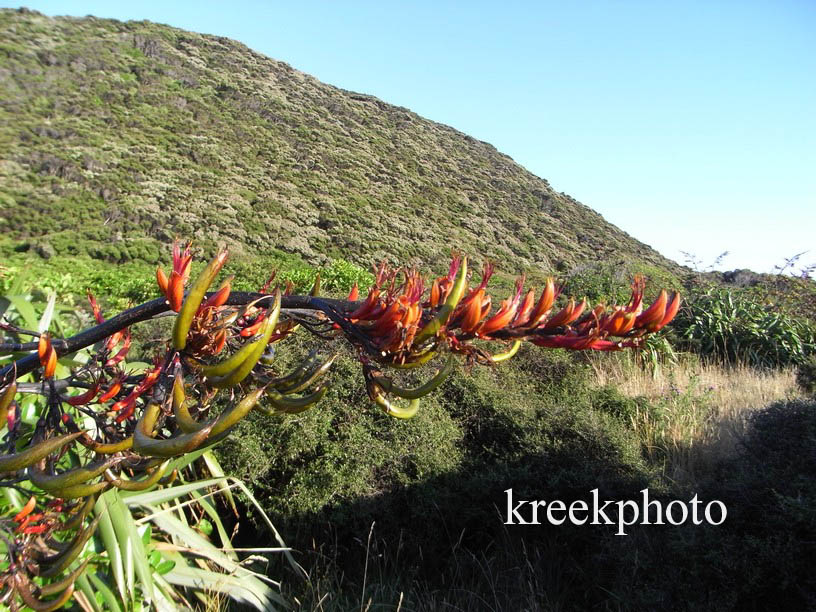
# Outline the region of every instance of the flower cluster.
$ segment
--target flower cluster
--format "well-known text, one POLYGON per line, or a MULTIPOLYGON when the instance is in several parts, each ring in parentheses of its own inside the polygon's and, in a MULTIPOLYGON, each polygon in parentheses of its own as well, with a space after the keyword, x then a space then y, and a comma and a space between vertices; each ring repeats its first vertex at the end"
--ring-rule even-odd
POLYGON ((9 427, 0 448, 0 475, 15 486, 26 482, 54 498, 44 512, 35 512, 34 498, 10 520, 3 519, 9 566, 0 576, 0 598, 39 610, 56 609, 68 601, 82 566, 55 582, 42 586, 33 577, 57 576, 69 567, 92 535, 99 520, 85 524, 99 494, 108 489, 145 490, 173 479, 168 460, 214 444, 226 437, 251 410, 274 415, 299 413, 318 403, 328 391, 324 380, 337 354, 312 353, 288 372, 276 370, 274 346, 301 328, 328 342, 342 337, 356 348, 369 398, 389 415, 408 419, 417 412, 421 398, 436 390, 460 362, 496 364, 512 357, 524 341, 544 347, 578 350, 616 350, 641 346, 644 338, 670 322, 680 306, 680 297, 662 292, 647 309, 643 305, 644 280, 636 278, 627 305, 591 305, 571 298, 556 307, 561 291, 550 278, 539 291, 524 286, 524 278, 517 279, 513 292, 494 309, 487 287, 495 268, 485 263, 478 283, 470 283, 467 257, 454 256, 446 274, 426 283, 418 268, 395 269, 382 264, 376 269, 375 282, 361 302, 356 284, 346 300, 321 299, 319 275, 309 295, 291 296, 292 286, 272 288, 273 275, 259 293, 233 293, 231 276, 210 292, 228 257, 222 248, 190 284, 192 245, 175 242, 170 277, 159 267, 155 275, 162 298, 136 307, 107 320, 93 295, 88 296, 97 327, 57 343, 49 333, 24 332, 39 339, 25 346, 32 354, 0 369, 0 428, 9 427), (171 335, 147 367, 135 373, 126 363, 133 345, 130 326, 169 311, 176 313, 171 335), (17 378, 39 368, 42 380, 34 391, 48 397, 35 428, 21 418, 15 398, 19 393, 17 378), (425 367, 437 369, 421 385, 405 388, 382 370, 425 367), (58 363, 60 355, 94 346, 88 361, 58 363), (489 352, 490 345, 504 347, 501 352, 489 352), (52 532, 73 532, 54 538, 52 532))

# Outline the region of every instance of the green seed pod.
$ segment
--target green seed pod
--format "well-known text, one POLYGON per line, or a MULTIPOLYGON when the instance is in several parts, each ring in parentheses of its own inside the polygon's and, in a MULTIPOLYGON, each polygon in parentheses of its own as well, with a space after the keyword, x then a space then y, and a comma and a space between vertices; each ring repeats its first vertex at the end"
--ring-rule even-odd
POLYGON ((31 482, 42 490, 49 492, 85 483, 98 476, 116 462, 116 460, 107 459, 100 461, 96 461, 84 466, 77 467, 55 475, 49 475, 33 466, 28 471, 28 475, 31 482))
POLYGON ((216 377, 209 379, 210 385, 216 388, 225 388, 235 386, 244 380, 256 365, 268 342, 277 324, 281 307, 281 295, 279 290, 276 290, 275 297, 275 303, 272 310, 268 315, 266 320, 262 337, 253 350, 247 357, 242 364, 231 372, 222 377, 216 377))
POLYGON ((70 584, 56 599, 48 601, 44 601, 35 597, 32 591, 30 580, 21 572, 16 572, 13 578, 14 582, 14 589, 20 596, 24 604, 36 612, 51 612, 63 607, 70 599, 73 594, 74 588, 74 584, 70 584))
POLYGON ((376 404, 381 407, 384 412, 390 416, 403 419, 408 419, 413 417, 417 413, 419 406, 419 399, 412 399, 407 407, 403 408, 395 406, 380 392, 375 392, 373 399, 376 404))
POLYGON ((289 394, 301 392, 311 386, 314 382, 325 374, 337 357, 336 353, 324 363, 319 365, 306 375, 298 382, 293 386, 288 386, 284 388, 279 388, 278 391, 283 394, 289 394))
POLYGON ((18 453, 0 457, 0 473, 13 472, 33 465, 65 445, 72 442, 82 435, 85 432, 75 432, 42 441, 18 453))
POLYGON ((259 408, 263 413, 271 415, 282 414, 296 414, 305 411, 321 400, 329 389, 325 387, 316 390, 311 394, 297 398, 282 395, 273 391, 267 392, 267 399, 275 408, 275 410, 271 410, 259 408))
POLYGON ((159 440, 153 438, 153 432, 160 410, 158 403, 151 402, 145 409, 136 427, 134 434, 133 450, 141 455, 149 457, 171 457, 194 450, 204 442, 209 434, 211 426, 205 427, 198 431, 179 435, 167 439, 159 440))
POLYGON ((434 358, 439 353, 435 350, 429 350, 422 353, 412 361, 408 361, 402 364, 385 364, 389 367, 397 369, 411 369, 423 366, 434 358))
POLYGON ((109 484, 105 481, 101 481, 93 484, 79 484, 49 491, 51 495, 64 499, 72 499, 81 498, 96 494, 108 488, 109 484))
POLYGON ((118 489, 130 491, 143 491, 158 483, 165 473, 169 465, 170 461, 166 461, 157 467, 146 477, 140 480, 125 480, 117 478, 110 480, 111 484, 118 489))
POLYGON ((56 576, 63 572, 77 557, 80 554, 88 540, 92 537, 99 523, 101 517, 97 517, 94 521, 77 535, 70 547, 45 569, 41 567, 40 576, 47 578, 56 576))
POLYGON ((92 450, 96 453, 101 455, 118 453, 130 449, 133 444, 133 437, 132 435, 116 443, 101 443, 92 440, 90 443, 86 443, 82 438, 79 442, 92 450))
POLYGON ((221 250, 207 265, 191 288, 183 303, 175 322, 172 334, 172 344, 174 349, 182 350, 186 347, 187 335, 196 313, 208 289, 227 259, 227 250, 221 250))
POLYGON ((90 561, 90 558, 86 558, 77 568, 63 578, 58 581, 39 587, 38 592, 38 596, 49 596, 61 593, 70 587, 83 572, 90 561))
POLYGON ((262 341, 262 335, 256 335, 244 344, 241 348, 228 358, 217 364, 201 366, 200 370, 204 376, 209 377, 224 376, 242 364, 251 353, 257 348, 257 344, 262 341))
POLYGON ((451 354, 446 363, 430 380, 418 387, 412 389, 408 389, 397 386, 389 379, 381 377, 375 377, 374 379, 383 390, 405 399, 418 399, 432 392, 438 388, 450 374, 453 370, 455 365, 455 359, 451 354))
POLYGON ((210 436, 214 437, 231 428, 247 415, 257 403, 259 399, 265 391, 265 386, 255 390, 250 393, 231 409, 222 413, 218 418, 211 426, 210 436))
POLYGON ((516 340, 508 351, 501 353, 493 355, 491 359, 494 363, 498 363, 509 359, 513 357, 518 351, 522 343, 521 340, 516 340))
POLYGON ((430 338, 435 337, 438 331, 446 324, 462 297, 464 293, 467 283, 467 258, 464 257, 461 263, 458 277, 445 302, 434 317, 416 334, 413 342, 413 346, 417 347, 430 338))

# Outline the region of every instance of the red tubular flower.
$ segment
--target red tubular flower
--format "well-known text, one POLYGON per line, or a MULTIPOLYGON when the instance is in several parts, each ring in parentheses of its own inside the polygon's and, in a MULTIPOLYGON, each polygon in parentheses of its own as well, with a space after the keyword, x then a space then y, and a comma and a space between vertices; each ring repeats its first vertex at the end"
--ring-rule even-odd
POLYGON ((171 309, 177 312, 180 310, 183 301, 184 287, 189 278, 192 258, 190 241, 186 244, 183 251, 179 242, 175 241, 173 247, 173 268, 169 279, 161 268, 157 268, 156 276, 159 287, 167 299, 171 309))
POLYGON ((166 296, 168 295, 169 280, 166 275, 162 268, 159 265, 156 270, 156 275, 157 283, 162 293, 166 296))
POLYGON ((208 308, 216 308, 223 305, 227 300, 231 292, 231 282, 235 276, 231 276, 225 280, 217 291, 205 300, 201 304, 197 312, 198 315, 208 308))
POLYGON ((225 329, 221 329, 216 335, 214 343, 213 351, 213 355, 219 354, 223 349, 226 343, 227 337, 227 333, 225 329))
POLYGON ((46 332, 40 336, 38 343, 38 356, 42 366, 44 366, 48 354, 48 350, 50 346, 50 339, 48 334, 46 332))
POLYGON ((375 270, 375 279, 374 283, 370 289, 366 300, 355 310, 347 316, 353 320, 366 320, 373 317, 382 312, 382 308, 380 308, 380 299, 381 289, 387 275, 387 266, 383 261, 377 270, 375 270))
POLYGON ((525 327, 532 328, 538 326, 551 309, 554 302, 559 293, 556 288, 552 278, 548 278, 539 300, 530 315, 525 327))
POLYGON ((358 284, 355 282, 349 294, 348 295, 347 300, 351 302, 357 301, 359 298, 359 291, 358 284))
POLYGON ((452 289, 462 261, 462 257, 458 254, 454 254, 449 269, 447 277, 441 277, 437 279, 438 283, 439 292, 437 304, 431 306, 434 307, 445 302, 452 289))
POLYGON ((108 388, 104 394, 99 397, 97 401, 101 403, 108 401, 117 395, 121 389, 124 376, 124 374, 113 381, 108 388))
POLYGON ((431 288, 429 299, 429 306, 434 309, 440 305, 441 288, 440 284, 442 279, 438 278, 433 281, 431 288))
POLYGON ((161 372, 161 366, 157 366, 147 374, 144 378, 131 392, 127 397, 113 404, 110 410, 117 411, 123 411, 117 418, 117 423, 131 415, 137 399, 154 385, 161 372), (126 413, 126 416, 120 419, 121 415, 126 413))
POLYGON ((645 280, 641 275, 636 275, 633 280, 632 287, 632 294, 630 300, 625 309, 628 312, 633 312, 637 315, 641 314, 642 307, 643 293, 645 286, 645 280))
POLYGON ((87 290, 87 296, 92 308, 93 314, 98 325, 104 322, 101 310, 95 298, 92 294, 90 290, 87 290))
POLYGON ((527 293, 519 308, 515 318, 512 323, 512 327, 518 327, 522 326, 528 322, 533 306, 535 298, 535 293, 534 289, 530 289, 527 293))
POLYGON ((104 367, 112 367, 118 364, 123 361, 129 351, 131 344, 131 336, 130 332, 126 330, 124 336, 124 340, 122 348, 117 352, 117 354, 107 360, 104 367))
POLYGON ((667 298, 667 294, 665 290, 661 290, 660 294, 653 304, 645 311, 638 316, 635 322, 635 326, 650 331, 654 331, 654 327, 658 326, 662 321, 666 314, 667 298))
POLYGON ((470 296, 471 298, 468 304, 465 305, 465 309, 460 320, 460 327, 463 332, 467 334, 476 333, 479 323, 482 319, 484 296, 485 292, 484 289, 477 289, 475 293, 470 296))
POLYGON ((553 329, 562 326, 568 325, 577 319, 581 314, 586 306, 586 298, 576 307, 574 299, 571 298, 568 304, 560 311, 550 319, 543 324, 539 326, 542 329, 553 329))
POLYGON ((91 402, 98 392, 99 390, 99 383, 97 382, 89 389, 85 392, 79 395, 67 398, 67 401, 70 405, 75 406, 85 405, 91 402))
POLYGON ((679 293, 674 293, 671 300, 665 309, 665 313, 661 321, 648 330, 656 333, 666 325, 675 317, 679 309, 681 299, 679 293))
POLYGON ((136 402, 135 399, 123 406, 121 411, 115 418, 115 423, 120 423, 129 418, 134 414, 136 402))
POLYGON ((516 291, 513 297, 503 300, 498 311, 489 319, 483 324, 479 331, 479 336, 486 336, 500 329, 507 327, 515 317, 518 310, 519 305, 523 288, 524 277, 522 277, 516 281, 516 291))
POLYGON ((258 316, 254 322, 248 326, 242 329, 239 333, 241 337, 250 337, 256 334, 260 328, 264 321, 266 317, 266 311, 258 316))

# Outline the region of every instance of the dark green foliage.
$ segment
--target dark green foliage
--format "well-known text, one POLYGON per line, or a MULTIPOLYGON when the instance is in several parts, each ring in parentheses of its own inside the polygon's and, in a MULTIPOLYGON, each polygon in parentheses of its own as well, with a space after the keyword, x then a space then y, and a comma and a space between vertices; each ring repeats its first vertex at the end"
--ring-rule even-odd
POLYGON ((599 261, 587 263, 574 267, 563 277, 563 293, 579 298, 586 297, 592 305, 600 302, 626 304, 631 295, 630 286, 635 275, 642 275, 647 281, 647 299, 651 301, 662 287, 668 290, 681 290, 681 279, 676 272, 662 267, 646 264, 640 260, 621 259, 617 261, 599 261))
POLYGON ((739 361, 760 367, 768 367, 801 363, 816 350, 816 323, 805 318, 793 316, 777 308, 769 306, 746 294, 717 287, 711 287, 701 292, 688 296, 671 327, 678 346, 696 352, 701 355, 729 362, 739 361))
POLYGON ((798 366, 796 372, 796 379, 798 384, 802 390, 811 395, 816 394, 816 355, 811 355, 801 363, 798 366))

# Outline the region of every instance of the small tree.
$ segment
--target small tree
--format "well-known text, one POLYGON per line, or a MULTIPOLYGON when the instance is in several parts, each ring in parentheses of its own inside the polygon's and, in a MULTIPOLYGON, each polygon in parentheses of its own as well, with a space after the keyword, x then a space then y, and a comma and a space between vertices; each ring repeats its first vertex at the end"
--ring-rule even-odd
MULTIPOLYGON (((30 499, 14 517, 0 519, 0 537, 7 556, 0 579, 0 599, 14 610, 22 603, 36 610, 53 610, 68 602, 90 559, 82 551, 98 527, 107 526, 117 511, 115 492, 170 488, 177 467, 229 435, 239 421, 254 410, 269 414, 295 414, 311 408, 323 398, 333 357, 314 354, 286 374, 273 370, 274 350, 300 328, 326 341, 342 337, 356 354, 369 398, 386 413, 399 419, 415 416, 422 397, 434 391, 458 365, 494 365, 514 356, 524 340, 541 347, 607 351, 641 347, 647 336, 665 326, 676 315, 681 299, 663 290, 649 308, 643 306, 644 280, 636 278, 627 305, 589 307, 586 301, 567 300, 561 308, 555 308, 560 292, 551 278, 538 296, 519 279, 513 294, 493 310, 486 289, 494 267, 485 264, 479 284, 470 288, 467 257, 454 256, 447 275, 434 279, 428 291, 418 269, 393 269, 380 264, 366 298, 360 301, 356 284, 345 301, 320 297, 319 274, 309 295, 292 295, 292 286, 272 288, 274 273, 259 293, 232 292, 229 277, 215 291, 209 292, 228 256, 222 248, 187 290, 192 258, 190 243, 173 245, 173 266, 169 275, 157 268, 157 282, 163 296, 106 319, 93 296, 88 295, 97 325, 69 338, 55 339, 46 329, 32 330, 4 321, 9 340, 0 343, 0 355, 26 354, 0 369, 0 427, 7 427, 0 457, 0 476, 5 490, 30 499), (175 314, 171 335, 149 366, 137 374, 127 367, 132 325, 175 314), (408 389, 395 378, 401 369, 436 368, 424 384, 408 389), (28 392, 45 398, 33 418, 24 418, 19 399, 28 392), (86 350, 88 358, 59 365, 59 358, 86 350), (29 374, 34 382, 17 382, 29 374)), ((162 596, 148 586, 150 573, 168 571, 167 564, 153 558, 152 567, 137 566, 145 602, 162 596)), ((135 541, 143 537, 131 526, 125 537, 135 541)), ((259 608, 271 603, 246 597, 259 608)), ((160 590, 169 600, 177 596, 173 591, 160 590)), ((93 577, 97 589, 106 588, 93 577)))

